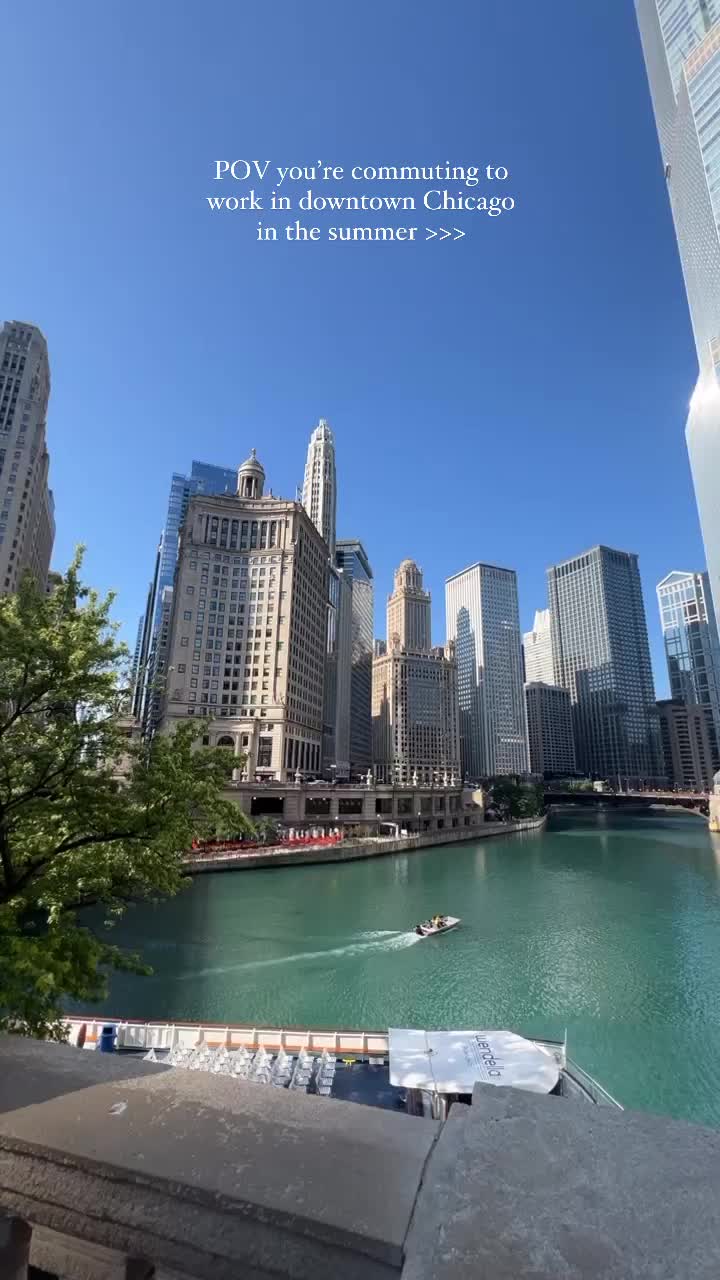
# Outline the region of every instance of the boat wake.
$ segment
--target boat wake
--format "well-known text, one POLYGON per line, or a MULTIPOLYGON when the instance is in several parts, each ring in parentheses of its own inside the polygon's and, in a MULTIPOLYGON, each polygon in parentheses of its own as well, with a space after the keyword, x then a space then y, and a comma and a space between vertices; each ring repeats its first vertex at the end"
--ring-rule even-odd
POLYGON ((176 980, 190 980, 224 974, 243 972, 286 965, 294 965, 310 961, 349 957, 375 952, 402 950, 421 940, 414 932, 375 931, 368 934, 355 935, 365 940, 349 942, 343 946, 321 950, 309 951, 209 968, 199 969, 176 975, 176 980))

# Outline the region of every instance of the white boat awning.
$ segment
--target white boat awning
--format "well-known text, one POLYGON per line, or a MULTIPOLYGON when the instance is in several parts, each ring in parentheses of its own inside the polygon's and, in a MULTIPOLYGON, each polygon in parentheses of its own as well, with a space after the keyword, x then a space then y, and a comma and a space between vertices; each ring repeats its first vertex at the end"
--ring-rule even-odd
POLYGON ((390 1083, 398 1087, 423 1089, 443 1094, 470 1093, 477 1082, 516 1088, 544 1094, 551 1092, 559 1080, 560 1068, 550 1050, 512 1032, 500 1030, 472 1031, 430 1031, 389 1028, 389 1053, 390 1083))

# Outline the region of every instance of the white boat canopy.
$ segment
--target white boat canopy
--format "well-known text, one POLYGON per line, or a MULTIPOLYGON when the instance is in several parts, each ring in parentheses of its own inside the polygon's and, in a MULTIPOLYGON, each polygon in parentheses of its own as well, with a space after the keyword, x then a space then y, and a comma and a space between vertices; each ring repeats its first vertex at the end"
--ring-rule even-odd
POLYGON ((390 1083, 395 1086, 427 1090, 442 1094, 471 1093, 475 1082, 516 1088, 543 1094, 550 1093, 559 1080, 560 1067, 549 1049, 509 1031, 497 1030, 475 1031, 429 1031, 389 1028, 389 1053, 390 1083))

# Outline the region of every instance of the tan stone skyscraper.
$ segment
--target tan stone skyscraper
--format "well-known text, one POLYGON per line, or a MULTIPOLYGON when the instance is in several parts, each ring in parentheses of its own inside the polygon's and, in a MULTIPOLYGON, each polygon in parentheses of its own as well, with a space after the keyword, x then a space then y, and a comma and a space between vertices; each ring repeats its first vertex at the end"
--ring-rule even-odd
POLYGON ((238 471, 238 495, 197 495, 191 498, 182 530, 173 599, 162 729, 171 730, 173 722, 191 715, 207 717, 204 739, 207 745, 227 745, 246 758, 244 775, 292 782, 297 772, 316 774, 321 768, 328 576, 327 546, 301 504, 264 493, 265 472, 254 452, 238 471))
POLYGON ((431 647, 430 594, 424 590, 422 573, 414 561, 404 560, 395 573, 395 589, 387 602, 387 651, 373 658, 373 760, 377 781, 402 784, 433 783, 443 785, 456 784, 460 779, 460 757, 457 672, 452 645, 446 650, 431 647))
POLYGON ((402 561, 395 573, 394 590, 387 603, 387 636, 388 648, 392 647, 396 636, 400 647, 425 652, 431 648, 431 594, 424 590, 422 572, 414 561, 407 559, 402 561))
POLYGON ((46 443, 46 418, 50 388, 50 373, 46 340, 40 330, 29 323, 6 322, 0 332, 0 593, 14 592, 25 568, 31 569, 41 590, 45 590, 55 531, 53 498, 48 486, 49 458, 46 443))

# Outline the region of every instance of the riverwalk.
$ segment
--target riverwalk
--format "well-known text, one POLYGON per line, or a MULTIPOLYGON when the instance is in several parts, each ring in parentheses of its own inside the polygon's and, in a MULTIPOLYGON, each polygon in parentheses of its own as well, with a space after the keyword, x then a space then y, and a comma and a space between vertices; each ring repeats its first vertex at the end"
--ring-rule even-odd
POLYGON ((486 823, 467 829, 458 829, 409 835, 405 837, 369 837, 361 839, 347 839, 332 845, 306 845, 299 848, 277 847, 265 850, 256 849, 246 852, 235 850, 200 856, 190 853, 184 861, 184 868, 188 874, 195 875, 210 872, 346 862, 415 851, 438 846, 543 829, 547 819, 543 816, 536 818, 504 823, 486 823))

